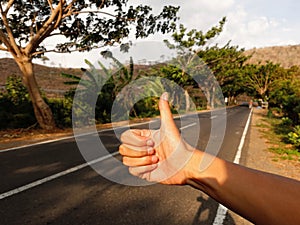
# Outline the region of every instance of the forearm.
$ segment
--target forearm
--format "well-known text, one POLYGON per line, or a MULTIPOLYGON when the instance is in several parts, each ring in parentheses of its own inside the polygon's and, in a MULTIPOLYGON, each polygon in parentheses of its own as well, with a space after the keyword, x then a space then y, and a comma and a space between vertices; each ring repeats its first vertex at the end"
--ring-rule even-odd
POLYGON ((216 158, 212 162, 209 167, 201 172, 199 166, 204 153, 196 151, 191 163, 189 167, 187 183, 205 192, 222 204, 256 224, 300 224, 299 206, 300 202, 300 182, 274 175, 250 169, 216 158))

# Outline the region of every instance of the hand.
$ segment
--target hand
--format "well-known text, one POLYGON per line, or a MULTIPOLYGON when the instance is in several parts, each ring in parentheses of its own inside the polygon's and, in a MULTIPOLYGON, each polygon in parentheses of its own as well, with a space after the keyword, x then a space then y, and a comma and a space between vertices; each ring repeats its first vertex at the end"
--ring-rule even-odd
POLYGON ((161 126, 159 130, 129 130, 123 133, 121 137, 122 144, 119 149, 120 154, 123 155, 123 163, 129 167, 129 172, 134 175, 152 182, 160 182, 166 184, 185 184, 188 177, 189 165, 195 149, 190 146, 182 139, 178 129, 175 124, 172 115, 169 105, 167 92, 160 97, 159 105, 161 120, 161 126))

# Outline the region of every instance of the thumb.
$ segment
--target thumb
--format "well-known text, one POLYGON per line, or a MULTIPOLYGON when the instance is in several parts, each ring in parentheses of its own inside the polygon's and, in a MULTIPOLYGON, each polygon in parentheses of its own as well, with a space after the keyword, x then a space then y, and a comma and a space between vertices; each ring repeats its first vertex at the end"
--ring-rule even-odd
POLYGON ((170 131, 175 132, 174 135, 177 134, 179 135, 179 132, 177 127, 173 119, 172 113, 169 104, 168 97, 169 97, 167 92, 165 92, 161 95, 159 103, 160 116, 161 120, 161 130, 166 131, 170 131))

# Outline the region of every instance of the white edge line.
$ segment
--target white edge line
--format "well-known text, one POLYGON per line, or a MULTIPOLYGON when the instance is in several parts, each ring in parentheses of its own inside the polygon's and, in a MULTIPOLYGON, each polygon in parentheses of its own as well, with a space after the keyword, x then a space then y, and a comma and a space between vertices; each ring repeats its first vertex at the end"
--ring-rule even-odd
POLYGON ((242 149, 244 145, 246 136, 248 131, 251 119, 253 109, 252 108, 249 114, 248 119, 245 126, 242 136, 240 143, 238 147, 238 150, 235 157, 234 162, 234 163, 239 164, 240 162, 241 155, 242 153, 242 149))
POLYGON ((115 152, 110 154, 109 154, 91 161, 79 165, 63 171, 49 176, 38 180, 28 184, 0 194, 0 200, 19 193, 24 191, 35 187, 55 179, 74 172, 84 168, 88 166, 105 160, 111 157, 119 154, 119 152, 115 152))
MULTIPOLYGON (((236 154, 234 159, 234 163, 239 164, 242 152, 242 149, 244 145, 246 136, 247 134, 250 123, 253 110, 254 109, 251 109, 242 135, 239 146, 238 145, 238 150, 236 154)), ((218 207, 215 219, 214 220, 213 225, 223 225, 223 223, 226 217, 226 214, 228 210, 226 207, 221 204, 219 204, 218 207)))
POLYGON ((183 130, 193 126, 197 125, 197 123, 194 123, 190 124, 180 128, 180 130, 183 130))

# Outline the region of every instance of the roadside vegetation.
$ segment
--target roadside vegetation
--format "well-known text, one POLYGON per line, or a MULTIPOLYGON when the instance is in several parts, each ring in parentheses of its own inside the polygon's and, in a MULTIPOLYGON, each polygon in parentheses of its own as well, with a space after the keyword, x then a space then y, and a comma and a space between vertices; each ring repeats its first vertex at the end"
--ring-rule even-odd
POLYGON ((271 114, 270 113, 267 115, 256 124, 257 127, 259 127, 263 137, 267 139, 268 147, 268 151, 275 153, 273 161, 285 160, 289 160, 300 161, 299 143, 299 132, 297 129, 299 129, 299 124, 296 129, 292 126, 292 122, 289 118, 285 117, 281 117, 277 115, 271 114))

